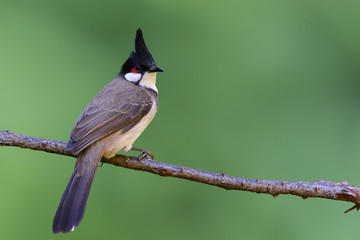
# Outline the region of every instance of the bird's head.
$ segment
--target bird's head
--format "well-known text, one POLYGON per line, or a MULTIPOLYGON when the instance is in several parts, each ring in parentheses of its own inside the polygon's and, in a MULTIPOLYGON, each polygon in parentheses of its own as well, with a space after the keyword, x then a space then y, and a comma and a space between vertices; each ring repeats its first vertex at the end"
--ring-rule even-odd
POLYGON ((164 70, 156 65, 156 64, 144 41, 141 29, 138 29, 136 33, 135 46, 135 52, 131 52, 129 57, 122 66, 120 73, 125 79, 136 84, 141 84, 142 80, 147 77, 151 76, 156 77, 156 72, 163 72, 164 70))

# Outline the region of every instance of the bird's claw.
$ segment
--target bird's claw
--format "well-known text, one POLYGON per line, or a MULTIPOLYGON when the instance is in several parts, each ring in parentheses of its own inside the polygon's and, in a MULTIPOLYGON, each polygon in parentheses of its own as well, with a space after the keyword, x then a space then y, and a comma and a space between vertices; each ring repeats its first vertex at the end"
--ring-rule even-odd
POLYGON ((141 161, 147 158, 150 158, 152 160, 154 159, 154 155, 152 153, 145 149, 143 149, 142 152, 143 153, 139 155, 138 159, 141 161))
POLYGON ((142 155, 141 153, 138 157, 138 160, 141 161, 145 159, 149 158, 153 160, 154 159, 154 155, 150 152, 148 150, 134 147, 132 147, 131 150, 138 151, 142 153, 142 155))

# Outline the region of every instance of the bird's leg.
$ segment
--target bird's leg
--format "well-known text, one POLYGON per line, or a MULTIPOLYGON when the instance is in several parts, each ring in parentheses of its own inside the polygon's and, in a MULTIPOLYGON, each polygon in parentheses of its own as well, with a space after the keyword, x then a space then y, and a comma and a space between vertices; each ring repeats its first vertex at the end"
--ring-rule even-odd
POLYGON ((138 156, 138 158, 140 161, 146 159, 148 157, 149 157, 153 160, 154 159, 154 155, 150 152, 148 150, 134 147, 132 147, 131 150, 142 152, 142 154, 138 156))

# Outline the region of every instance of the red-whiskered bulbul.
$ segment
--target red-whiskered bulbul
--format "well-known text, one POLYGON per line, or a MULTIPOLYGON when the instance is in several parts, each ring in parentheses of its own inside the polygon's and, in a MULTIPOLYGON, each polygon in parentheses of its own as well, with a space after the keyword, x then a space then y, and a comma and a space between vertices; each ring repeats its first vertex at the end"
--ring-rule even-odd
POLYGON ((75 156, 77 156, 77 161, 73 173, 62 197, 53 221, 53 233, 61 232, 65 233, 74 230, 80 223, 83 217, 88 197, 93 180, 99 164, 102 157, 111 158, 123 148, 126 153, 132 149, 141 151, 145 154, 149 153, 145 150, 134 148, 131 146, 152 120, 157 112, 158 106, 158 91, 155 85, 157 72, 164 72, 161 68, 156 66, 154 59, 147 48, 142 35, 142 31, 138 29, 136 34, 135 45, 135 52, 131 52, 129 57, 122 66, 119 74, 97 94, 87 106, 82 113, 75 124, 70 134, 70 139, 67 145, 67 150, 72 151, 75 156))

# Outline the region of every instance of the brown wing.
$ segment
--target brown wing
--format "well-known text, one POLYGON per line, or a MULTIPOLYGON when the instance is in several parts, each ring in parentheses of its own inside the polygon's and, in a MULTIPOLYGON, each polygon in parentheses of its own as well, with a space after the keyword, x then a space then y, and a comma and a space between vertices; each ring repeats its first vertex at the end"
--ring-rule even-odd
POLYGON ((75 124, 70 134, 70 139, 67 145, 67 149, 71 151, 76 155, 91 144, 113 133, 122 129, 128 131, 149 112, 153 104, 152 99, 147 90, 125 80, 119 79, 115 79, 101 90, 92 100, 85 109, 75 124))

